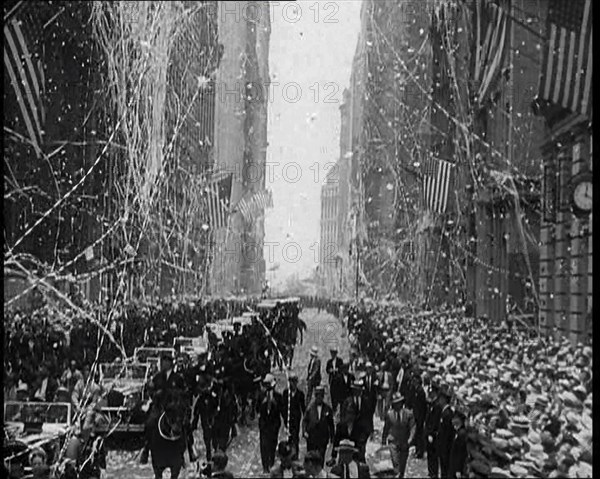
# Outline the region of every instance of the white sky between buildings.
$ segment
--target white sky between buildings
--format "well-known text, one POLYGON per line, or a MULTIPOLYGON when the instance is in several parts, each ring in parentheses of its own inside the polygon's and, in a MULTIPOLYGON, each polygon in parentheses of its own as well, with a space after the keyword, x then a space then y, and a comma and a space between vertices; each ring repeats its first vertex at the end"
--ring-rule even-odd
POLYGON ((334 162, 339 158, 340 107, 343 91, 349 84, 352 62, 360 27, 361 0, 333 1, 299 1, 295 11, 291 1, 272 6, 271 15, 272 29, 270 41, 269 68, 272 85, 269 98, 268 113, 267 185, 273 192, 274 209, 267 210, 265 218, 265 254, 267 277, 275 288, 282 287, 291 275, 298 274, 301 279, 309 277, 317 264, 316 245, 319 241, 320 201, 321 186, 327 171, 327 163, 334 162))

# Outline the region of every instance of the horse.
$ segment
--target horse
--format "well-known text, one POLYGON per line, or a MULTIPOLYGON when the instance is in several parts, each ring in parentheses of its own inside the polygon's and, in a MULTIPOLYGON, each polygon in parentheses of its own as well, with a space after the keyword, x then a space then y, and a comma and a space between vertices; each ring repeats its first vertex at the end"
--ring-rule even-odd
POLYGON ((255 406, 254 401, 256 392, 260 380, 260 376, 256 371, 256 362, 251 358, 243 358, 236 363, 232 371, 234 389, 236 397, 238 401, 239 407, 240 424, 243 426, 247 425, 247 414, 250 413, 250 419, 254 419, 254 414, 255 406))
POLYGON ((177 479, 184 464, 184 453, 189 443, 188 439, 189 437, 187 425, 187 411, 184 402, 174 400, 169 403, 159 415, 151 419, 148 425, 147 432, 147 438, 152 459, 152 463, 155 479, 162 479, 163 473, 167 468, 170 469, 172 479, 177 479))

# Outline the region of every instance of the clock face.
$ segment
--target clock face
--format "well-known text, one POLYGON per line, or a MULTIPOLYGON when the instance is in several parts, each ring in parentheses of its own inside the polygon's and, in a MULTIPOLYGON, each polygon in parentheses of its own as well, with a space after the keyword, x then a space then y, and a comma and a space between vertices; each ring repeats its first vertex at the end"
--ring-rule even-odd
POLYGON ((592 198, 593 186, 591 182, 587 181, 583 181, 576 186, 573 193, 573 199, 576 207, 584 211, 591 211, 592 209, 593 200, 592 198))

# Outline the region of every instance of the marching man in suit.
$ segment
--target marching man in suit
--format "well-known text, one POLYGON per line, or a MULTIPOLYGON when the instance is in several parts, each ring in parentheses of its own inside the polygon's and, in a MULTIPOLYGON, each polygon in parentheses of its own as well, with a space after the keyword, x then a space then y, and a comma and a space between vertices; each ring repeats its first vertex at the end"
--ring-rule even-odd
POLYGON ((335 430, 334 432, 333 412, 330 406, 324 402, 325 389, 322 385, 315 388, 315 397, 307 409, 304 417, 303 424, 304 437, 307 439, 307 451, 318 451, 321 455, 324 459, 327 448, 329 442, 333 442, 335 430))
POLYGON ((392 460, 400 478, 404 477, 409 451, 409 446, 413 443, 415 432, 415 423, 413 415, 411 411, 405 407, 405 398, 399 393, 395 393, 392 398, 392 405, 386 415, 382 438, 382 445, 386 445, 388 435, 391 435, 392 455, 392 460))
POLYGON ((268 474, 275 463, 275 457, 278 441, 278 435, 281 424, 282 408, 282 395, 274 390, 276 381, 272 374, 267 374, 263 381, 265 387, 265 391, 261 399, 259 406, 259 419, 260 447, 261 457, 263 468, 263 473, 268 474))
POLYGON ((307 392, 306 399, 309 403, 312 399, 312 395, 313 391, 321 382, 321 361, 318 355, 318 349, 316 345, 311 348, 310 355, 311 357, 308 365, 307 374, 307 392))
POLYGON ((298 389, 298 376, 294 373, 290 373, 288 377, 289 383, 289 388, 284 389, 282 407, 281 411, 284 423, 289 433, 289 445, 293 450, 292 459, 297 461, 299 452, 299 440, 301 420, 305 413, 306 408, 306 404, 304 392, 298 389), (289 425, 288 422, 288 413, 289 415, 289 425))
POLYGON ((368 361, 365 366, 366 370, 363 380, 364 384, 364 394, 367 400, 369 415, 369 421, 371 434, 373 434, 374 427, 373 426, 374 417, 376 410, 379 387, 377 374, 372 363, 368 361))
POLYGON ((364 434, 361 441, 356 440, 356 446, 359 451, 359 457, 361 461, 365 460, 366 443, 373 430, 373 418, 370 414, 371 408, 365 395, 363 394, 364 386, 363 380, 359 379, 354 381, 352 385, 352 395, 346 399, 342 407, 341 416, 345 417, 349 408, 353 408, 357 417, 354 422, 354 428, 360 429, 364 434))
MULTIPOLYGON (((337 457, 337 448, 344 440, 348 440, 352 441, 354 445, 361 444, 366 444, 368 437, 368 432, 360 422, 356 421, 357 414, 355 406, 351 405, 345 410, 345 414, 339 424, 337 425, 333 443, 333 448, 330 461, 328 463, 329 466, 334 465, 337 457)), ((364 456, 364 451, 359 450, 355 445, 356 452, 355 456, 359 459, 364 456)))
POLYGON ((437 450, 439 461, 441 478, 448 478, 448 473, 452 443, 454 438, 455 432, 452 420, 454 413, 450 405, 450 401, 452 397, 452 393, 450 387, 444 383, 440 389, 439 396, 442 406, 437 438, 437 450))
POLYGON ((332 346, 330 349, 331 357, 326 364, 326 371, 328 375, 330 392, 331 394, 332 410, 336 413, 338 405, 340 405, 345 398, 343 395, 343 386, 340 380, 342 376, 343 368, 343 360, 337 356, 338 351, 336 346, 332 346))

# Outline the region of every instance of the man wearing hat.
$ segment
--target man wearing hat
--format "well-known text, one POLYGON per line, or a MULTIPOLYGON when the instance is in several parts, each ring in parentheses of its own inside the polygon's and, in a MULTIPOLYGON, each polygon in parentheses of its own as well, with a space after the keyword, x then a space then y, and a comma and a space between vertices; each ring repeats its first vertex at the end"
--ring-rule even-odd
POLYGON ((301 420, 305 413, 306 407, 305 393, 298 388, 298 376, 294 373, 290 373, 288 377, 289 387, 285 389, 282 395, 282 408, 281 410, 284 424, 288 430, 289 434, 289 445, 294 448, 293 456, 295 460, 298 458, 299 450, 299 440, 301 420), (289 425, 288 423, 289 416, 289 425))
POLYGON ((452 393, 449 386, 445 384, 440 387, 439 395, 441 407, 442 406, 438 430, 436 448, 439 461, 441 478, 447 477, 452 443, 455 431, 452 423, 452 419, 454 414, 450 404, 452 393))
POLYGON ((324 402, 325 389, 322 385, 315 388, 315 397, 308 407, 303 420, 303 429, 307 442, 307 451, 319 451, 324 459, 328 443, 333 442, 335 430, 334 431, 333 412, 330 406, 324 402))
POLYGON ((150 386, 150 394, 155 405, 161 410, 166 404, 171 394, 176 391, 185 391, 185 383, 182 377, 174 371, 173 357, 168 354, 164 354, 161 358, 161 370, 152 378, 150 386))
MULTIPOLYGON (((152 400, 152 407, 146 423, 146 429, 150 428, 161 412, 162 412, 172 396, 178 392, 185 392, 185 383, 182 377, 174 371, 173 356, 164 353, 161 357, 161 370, 152 378, 148 387, 149 394, 152 400)), ((142 451, 140 461, 143 465, 147 463, 149 454, 149 444, 147 442, 142 451)))
POLYGON ((260 450, 263 469, 263 473, 268 474, 275 462, 275 455, 278 442, 278 435, 281 424, 281 416, 284 414, 282 410, 283 401, 280 393, 275 391, 275 377, 271 374, 267 374, 264 379, 263 383, 265 390, 261 398, 258 409, 259 415, 260 450))
POLYGON ((412 408, 416 426, 415 439, 415 454, 417 458, 423 458, 425 451, 425 447, 424 426, 427 410, 427 403, 425 391, 422 384, 421 376, 415 373, 413 380, 414 384, 413 391, 413 401, 412 408))
POLYGON ((379 388, 377 376, 372 362, 368 361, 365 365, 366 373, 363 379, 364 385, 364 395, 369 409, 368 410, 369 419, 371 434, 373 431, 373 422, 377 404, 377 397, 379 388))
POLYGON ((360 421, 357 421, 357 412, 355 406, 350 406, 345 411, 339 423, 336 428, 333 444, 331 464, 334 464, 337 456, 337 452, 336 447, 344 440, 351 440, 357 446, 356 456, 358 460, 363 461, 365 460, 365 450, 369 435, 368 431, 360 421))
MULTIPOLYGON (((369 418, 371 408, 364 393, 364 381, 361 379, 356 379, 352 384, 351 391, 353 394, 344 401, 341 411, 341 418, 345 415, 346 410, 350 407, 354 408, 356 412, 356 417, 355 426, 359 425, 368 433, 367 437, 371 435, 373 430, 373 419, 372 414, 369 418)), ((362 444, 357 443, 357 447, 361 448, 362 444)))
POLYGON ((461 410, 455 411, 452 419, 452 423, 455 431, 455 436, 452 442, 451 450, 448 468, 449 478, 462 477, 465 473, 467 457, 467 431, 465 427, 466 416, 461 410))
POLYGON ((370 477, 368 465, 362 462, 358 462, 355 458, 357 451, 354 442, 348 439, 343 439, 335 449, 338 455, 338 463, 331 468, 331 473, 342 479, 358 478, 359 479, 367 479, 370 477))
POLYGON ((409 450, 409 446, 414 442, 415 428, 415 423, 413 415, 411 411, 405 407, 405 399, 400 392, 395 392, 392 398, 391 406, 386 415, 382 436, 382 444, 384 447, 387 443, 388 434, 391 436, 392 458, 394 465, 399 477, 403 478, 405 472, 409 450))
POLYGON ((336 412, 338 407, 343 401, 345 399, 344 394, 344 386, 342 381, 340 381, 342 374, 343 360, 337 356, 338 351, 336 346, 331 346, 330 349, 331 358, 326 362, 326 371, 328 375, 332 406, 332 411, 336 412))
POLYGON ((312 399, 312 395, 314 388, 318 386, 321 382, 321 361, 318 355, 318 350, 317 346, 312 346, 310 353, 310 358, 307 370, 307 400, 309 403, 312 399))
POLYGON ((339 395, 340 415, 340 419, 342 416, 342 410, 343 410, 345 401, 351 396, 352 392, 352 385, 355 380, 355 376, 349 371, 349 363, 342 362, 341 373, 337 375, 332 384, 331 388, 331 393, 333 396, 335 388, 335 394, 339 395))
POLYGON ((439 466, 437 447, 437 437, 439 428, 442 405, 439 396, 439 386, 436 382, 432 382, 427 401, 427 412, 425 422, 426 448, 428 469, 429 478, 438 478, 439 466))

